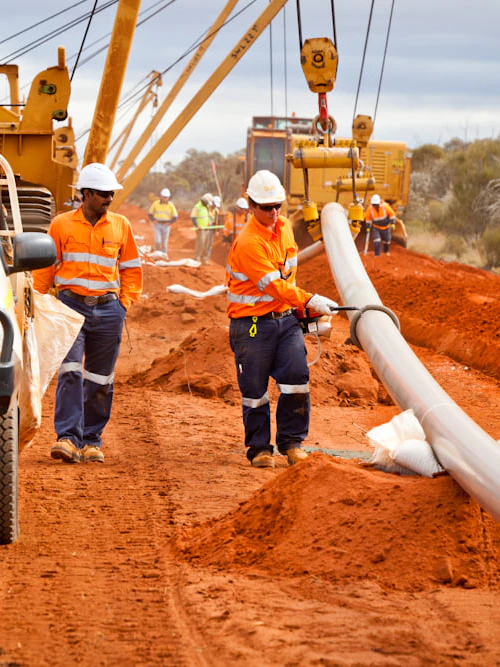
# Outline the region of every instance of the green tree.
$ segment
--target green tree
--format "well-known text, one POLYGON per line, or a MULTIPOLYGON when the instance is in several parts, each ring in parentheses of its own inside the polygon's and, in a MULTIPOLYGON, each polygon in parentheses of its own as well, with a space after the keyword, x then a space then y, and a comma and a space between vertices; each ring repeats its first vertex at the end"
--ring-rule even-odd
POLYGON ((242 177, 239 169, 240 155, 244 155, 244 150, 225 156, 218 152, 205 152, 192 148, 186 154, 179 164, 175 165, 169 162, 164 163, 164 172, 150 172, 136 189, 130 199, 135 203, 143 207, 148 206, 151 193, 158 195, 160 190, 164 187, 168 187, 171 191, 173 200, 177 207, 184 210, 190 210, 196 201, 205 193, 219 194, 217 186, 216 175, 221 191, 223 205, 231 206, 236 198, 241 195, 242 177), (213 168, 215 164, 215 175, 213 168))
POLYGON ((444 210, 432 222, 440 231, 462 237, 467 243, 479 241, 491 223, 491 217, 484 203, 484 192, 492 181, 500 178, 500 140, 487 139, 473 142, 460 151, 453 151, 447 157, 451 172, 451 178, 450 197, 444 210))

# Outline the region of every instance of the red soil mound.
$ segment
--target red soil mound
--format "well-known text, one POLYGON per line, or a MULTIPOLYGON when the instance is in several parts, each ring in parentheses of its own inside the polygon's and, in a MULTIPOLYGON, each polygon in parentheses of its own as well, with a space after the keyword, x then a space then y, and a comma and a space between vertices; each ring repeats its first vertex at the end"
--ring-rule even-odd
POLYGON ((441 584, 471 588, 488 586, 498 588, 500 569, 500 525, 492 519, 449 477, 430 479, 392 476, 361 466, 358 461, 335 459, 318 453, 312 455, 303 463, 285 471, 266 484, 237 509, 221 518, 185 531, 177 541, 177 548, 188 561, 231 570, 264 570, 267 576, 307 574, 336 583, 370 580, 386 589, 420 591, 441 584))

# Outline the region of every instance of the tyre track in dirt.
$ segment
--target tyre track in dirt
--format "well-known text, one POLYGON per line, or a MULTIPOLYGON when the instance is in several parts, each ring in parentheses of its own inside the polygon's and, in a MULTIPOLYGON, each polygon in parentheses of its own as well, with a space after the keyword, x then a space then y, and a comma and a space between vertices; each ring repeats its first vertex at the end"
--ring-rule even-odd
POLYGON ((147 406, 139 392, 129 392, 128 396, 117 396, 114 415, 108 427, 105 464, 67 465, 49 459, 52 427, 46 420, 34 446, 24 451, 22 456, 20 509, 21 536, 17 543, 0 552, 3 576, 0 586, 0 606, 3 618, 9 618, 9 634, 1 633, 0 654, 17 664, 57 665, 78 664, 134 665, 139 664, 205 665, 210 652, 200 636, 193 634, 190 623, 178 601, 175 564, 163 557, 162 552, 172 533, 175 522, 168 459, 147 406), (130 405, 138 407, 145 420, 130 415, 130 405), (19 576, 20 572, 29 573, 29 582, 19 576))

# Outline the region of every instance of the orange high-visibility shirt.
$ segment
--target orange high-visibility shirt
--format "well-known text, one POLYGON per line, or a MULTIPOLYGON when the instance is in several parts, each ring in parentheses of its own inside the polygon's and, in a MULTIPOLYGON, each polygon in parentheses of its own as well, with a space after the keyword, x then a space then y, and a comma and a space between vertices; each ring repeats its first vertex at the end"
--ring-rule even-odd
POLYGON ((227 238, 234 234, 234 238, 241 232, 246 223, 248 219, 248 212, 243 212, 238 214, 235 210, 234 212, 229 212, 226 216, 223 230, 222 231, 223 235, 227 238))
POLYGON ((378 213, 374 206, 370 205, 367 210, 365 216, 365 220, 368 222, 372 222, 373 226, 382 229, 387 229, 391 224, 395 217, 394 209, 386 202, 382 202, 379 206, 378 213))
POLYGON ((226 270, 227 274, 228 300, 227 313, 230 318, 236 318, 248 316, 259 316, 272 312, 281 312, 292 307, 304 307, 312 294, 296 286, 295 281, 297 269, 297 255, 298 249, 289 220, 281 216, 277 220, 275 232, 259 223, 253 215, 236 239, 229 254, 226 270))
POLYGON ((129 220, 122 215, 107 211, 94 226, 85 219, 81 207, 78 209, 58 215, 52 221, 48 232, 55 242, 57 257, 55 265, 33 272, 34 288, 41 293, 46 293, 54 284, 59 290, 68 289, 82 295, 101 295, 111 292, 117 293, 123 306, 128 309, 131 304, 138 300, 142 291, 142 268, 138 250, 129 220))

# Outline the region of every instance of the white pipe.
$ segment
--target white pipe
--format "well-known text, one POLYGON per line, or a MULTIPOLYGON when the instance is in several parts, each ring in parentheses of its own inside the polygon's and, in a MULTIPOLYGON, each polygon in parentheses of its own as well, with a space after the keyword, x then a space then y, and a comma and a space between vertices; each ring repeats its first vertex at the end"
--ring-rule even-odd
MULTIPOLYGON (((496 519, 500 521, 500 445, 484 431, 449 397, 420 362, 400 333, 389 315, 379 310, 367 310, 360 316, 356 325, 355 334, 378 376, 398 406, 403 410, 411 408, 424 429, 426 436, 441 464, 469 494, 496 519)), ((322 234, 332 273, 343 304, 362 308, 369 305, 383 305, 365 270, 353 241, 344 209, 338 203, 330 203, 323 208, 321 216, 322 234)), ((347 311, 351 323, 357 312, 347 311)))

